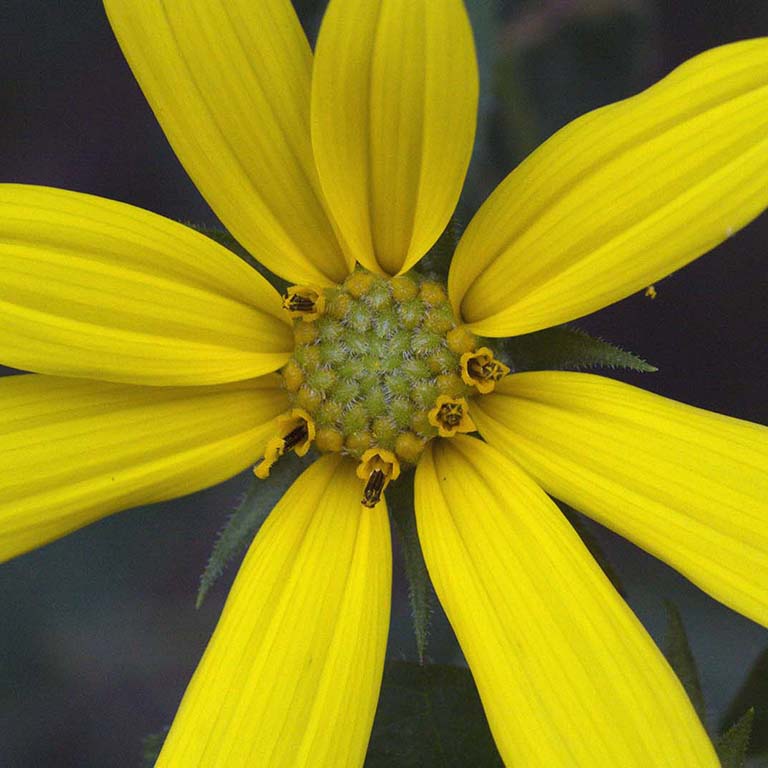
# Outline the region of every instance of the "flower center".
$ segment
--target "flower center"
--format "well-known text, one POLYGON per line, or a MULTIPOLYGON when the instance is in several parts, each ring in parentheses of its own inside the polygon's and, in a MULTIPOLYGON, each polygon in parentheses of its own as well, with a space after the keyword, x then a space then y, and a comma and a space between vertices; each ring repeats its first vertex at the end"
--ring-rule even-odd
POLYGON ((276 435, 267 442, 261 461, 253 468, 257 478, 268 478, 272 466, 287 450, 303 457, 313 445, 321 452, 340 452, 358 461, 357 474, 364 483, 361 504, 366 507, 376 507, 389 483, 400 475, 401 465, 415 465, 429 440, 436 437, 448 438, 475 430, 467 398, 491 392, 509 370, 487 347, 475 348, 479 340, 455 318, 443 285, 413 272, 387 279, 359 267, 340 285, 328 290, 303 285, 289 288, 283 298, 283 308, 294 317, 295 353, 280 372, 292 406, 289 412, 276 419, 276 435))
POLYGON ((306 412, 316 425, 315 447, 324 452, 341 452, 359 460, 371 449, 391 451, 401 463, 415 464, 427 441, 448 429, 459 430, 467 399, 477 390, 462 378, 462 355, 474 350, 478 339, 459 326, 442 284, 413 273, 389 279, 358 268, 340 286, 322 291, 300 286, 289 289, 283 305, 294 314, 295 352, 282 373, 293 407, 306 412), (439 415, 430 417, 440 398, 439 415))

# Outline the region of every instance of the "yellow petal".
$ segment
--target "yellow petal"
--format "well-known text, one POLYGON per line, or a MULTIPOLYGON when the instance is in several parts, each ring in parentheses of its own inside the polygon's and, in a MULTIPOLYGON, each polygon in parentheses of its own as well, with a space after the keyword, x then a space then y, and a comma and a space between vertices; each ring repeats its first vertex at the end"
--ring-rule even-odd
POLYGON ((110 23, 138 82, 180 161, 217 215, 236 238, 269 269, 293 282, 326 284, 341 281, 350 270, 323 208, 311 148, 309 118, 312 54, 290 0, 152 0, 104 0, 110 23))
POLYGON ((177 223, 135 207, 84 194, 36 186, 2 184, 0 194, 0 362, 13 367, 41 373, 155 385, 211 384, 246 379, 274 371, 288 360, 293 340, 276 291, 252 268, 207 237, 177 223))
POLYGON ((711 50, 687 62, 655 86, 630 99, 587 114, 560 131, 509 175, 475 216, 458 246, 449 277, 450 299, 474 332, 489 336, 508 336, 537 330, 590 313, 647 286, 705 253, 751 221, 768 205, 768 38, 740 42, 711 50))
POLYGON ((714 751, 680 684, 644 629, 615 591, 557 508, 519 467, 482 441, 459 436, 450 441, 436 441, 417 467, 415 496, 418 530, 430 576, 474 676, 496 744, 506 765, 530 768, 572 768, 672 766, 690 768, 719 767, 714 751))
POLYGON ((435 242, 449 221, 461 191, 474 139, 478 94, 478 76, 471 29, 461 0, 331 0, 319 34, 312 88, 312 138, 318 170, 328 204, 356 259, 373 271, 394 274, 411 268, 435 242))
POLYGON ((768 625, 768 428, 691 407, 600 376, 569 372, 537 372, 513 375, 500 383, 495 394, 476 399, 473 411, 478 427, 487 440, 520 463, 548 492, 609 527, 665 561, 716 598, 764 625, 768 625))
POLYGON ((0 562, 42 544, 114 512, 191 493, 227 479, 254 462, 271 431, 270 421, 286 407, 286 399, 275 376, 215 387, 145 387, 32 375, 18 375, 0 379, 0 562))
POLYGON ((352 463, 337 456, 324 456, 302 474, 271 513, 250 548, 237 577, 212 640, 186 692, 157 764, 158 768, 266 767, 273 768, 359 768, 363 763, 380 687, 388 625, 391 582, 390 536, 385 504, 367 510, 360 507, 360 486, 352 463))

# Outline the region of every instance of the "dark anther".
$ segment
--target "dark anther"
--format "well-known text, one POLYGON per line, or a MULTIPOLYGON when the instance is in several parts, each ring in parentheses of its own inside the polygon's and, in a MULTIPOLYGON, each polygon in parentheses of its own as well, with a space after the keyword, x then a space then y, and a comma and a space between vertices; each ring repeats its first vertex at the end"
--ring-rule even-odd
POLYGON ((461 404, 457 403, 446 403, 440 408, 439 419, 443 424, 450 428, 456 427, 461 423, 463 416, 463 410, 461 404))
POLYGON ((283 307, 291 311, 312 313, 315 309, 315 299, 295 293, 284 295, 283 307))
POLYGON ((476 379, 498 381, 504 376, 504 372, 501 366, 497 361, 492 359, 482 363, 480 358, 472 358, 468 364, 468 369, 471 376, 476 379))
POLYGON ((365 486, 362 502, 363 506, 370 508, 374 508, 379 501, 384 487, 385 475, 382 470, 376 469, 371 474, 365 486))
POLYGON ((287 452, 306 440, 308 436, 308 429, 306 421, 303 421, 284 437, 284 450, 287 452))

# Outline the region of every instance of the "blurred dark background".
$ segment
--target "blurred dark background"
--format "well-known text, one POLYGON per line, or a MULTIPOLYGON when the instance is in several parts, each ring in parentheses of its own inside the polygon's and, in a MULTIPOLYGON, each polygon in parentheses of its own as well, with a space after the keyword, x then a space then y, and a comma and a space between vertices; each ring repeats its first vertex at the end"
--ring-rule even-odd
MULTIPOLYGON (((234 571, 228 572, 199 611, 193 609, 197 584, 215 535, 246 483, 244 476, 195 496, 118 515, 0 567, 0 767, 5 768, 80 768, 139 765, 142 736, 161 730, 170 720, 215 623, 234 571)), ((761 0, 728 3, 693 0, 469 0, 483 76, 483 95, 476 153, 461 210, 468 216, 501 178, 538 143, 577 114, 640 90, 692 55, 718 44, 768 33, 768 4, 761 0)), ((97 0, 3 0, 0 9, 0 180, 51 185, 93 193, 135 204, 180 220, 212 224, 213 216, 176 161, 120 54, 97 0)), ((688 403, 763 423, 768 422, 766 297, 768 217, 763 217, 710 254, 658 285, 655 301, 638 294, 578 324, 641 355, 661 368, 657 374, 616 376, 688 403)), ((590 526, 625 585, 630 604, 658 640, 664 637, 664 598, 680 607, 702 675, 710 725, 716 726, 759 653, 768 646, 768 632, 710 599, 667 567, 595 525, 590 526)), ((389 657, 415 659, 404 580, 397 570, 389 657)), ((436 661, 457 662, 461 657, 443 619, 439 619, 428 654, 436 661)), ((325 0, 295 0, 310 37, 315 34, 325 0)))

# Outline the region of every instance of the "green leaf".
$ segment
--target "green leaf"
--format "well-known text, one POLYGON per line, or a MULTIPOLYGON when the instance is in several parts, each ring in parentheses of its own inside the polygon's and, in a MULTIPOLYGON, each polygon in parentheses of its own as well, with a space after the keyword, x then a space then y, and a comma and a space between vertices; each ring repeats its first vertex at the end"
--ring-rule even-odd
POLYGON ((364 768, 503 768, 503 764, 494 745, 474 682, 468 669, 441 665, 420 666, 414 663, 391 661, 386 664, 382 689, 364 768))
POLYGON ((269 513, 298 475, 309 463, 308 458, 300 459, 291 452, 283 457, 274 465, 268 478, 264 481, 253 477, 249 488, 219 534, 206 567, 201 577, 196 603, 197 609, 201 606, 208 592, 218 579, 229 562, 244 553, 269 513))
POLYGON ((170 726, 166 726, 162 732, 148 735, 142 739, 142 747, 141 768, 153 768, 158 758, 170 726))
POLYGON ((746 713, 719 738, 716 744, 716 750, 721 762, 721 768, 744 768, 754 720, 754 709, 750 708, 746 713))
POLYGON ((588 550, 619 594, 624 597, 626 594, 619 576, 596 537, 589 528, 590 521, 580 513, 564 503, 558 500, 557 503, 563 513, 577 533, 588 550))
POLYGON ((576 370, 595 367, 622 368, 642 372, 653 372, 658 369, 639 357, 616 346, 572 326, 563 325, 506 339, 500 345, 503 352, 515 371, 542 370, 576 370))
POLYGON ((266 268, 247 251, 239 243, 228 231, 214 227, 194 224, 190 222, 182 222, 187 226, 212 239, 229 250, 248 264, 261 274, 282 294, 290 284, 282 278, 276 275, 266 268))
POLYGON ((680 680, 698 715, 703 722, 705 718, 705 704, 698 669, 692 653, 681 616, 676 606, 668 601, 664 601, 667 614, 667 629, 664 646, 665 654, 670 665, 680 680))
POLYGON ((413 472, 409 472, 392 485, 387 498, 389 509, 404 557, 406 575, 409 587, 409 599, 419 661, 423 663, 429 634, 431 619, 434 609, 434 595, 418 537, 414 505, 413 472))
POLYGON ((737 693, 727 710, 720 723, 721 731, 741 717, 743 713, 749 709, 754 708, 754 721, 748 750, 750 755, 761 754, 768 751, 768 647, 757 658, 745 681, 737 693))

